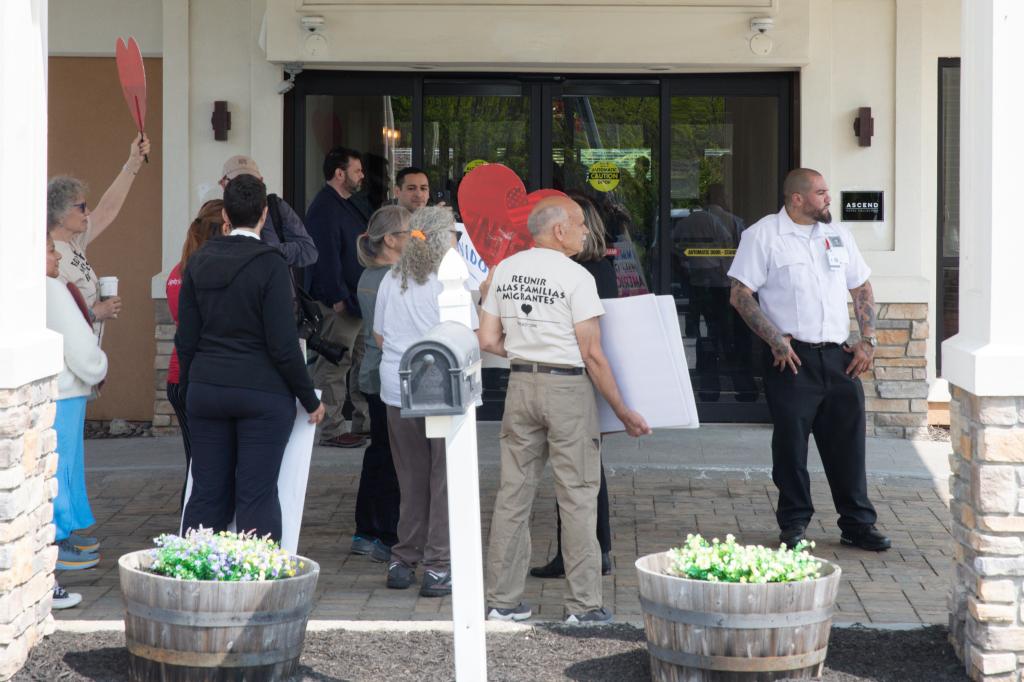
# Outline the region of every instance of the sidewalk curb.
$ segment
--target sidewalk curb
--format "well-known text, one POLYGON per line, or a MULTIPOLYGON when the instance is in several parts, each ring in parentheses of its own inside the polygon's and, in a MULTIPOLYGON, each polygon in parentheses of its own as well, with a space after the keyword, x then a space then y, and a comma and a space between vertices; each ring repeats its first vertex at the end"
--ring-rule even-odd
MULTIPOLYGON (((318 619, 308 621, 307 632, 328 632, 340 630, 359 633, 378 632, 408 633, 415 632, 453 632, 452 621, 382 621, 360 620, 332 620, 318 619)), ((124 620, 55 620, 56 631, 72 633, 124 632, 124 620)), ((528 632, 538 627, 560 626, 561 621, 532 620, 524 622, 485 621, 486 633, 519 633, 528 632)), ((935 624, 906 622, 902 623, 888 623, 834 622, 831 627, 849 629, 857 628, 884 631, 906 631, 931 627, 935 624)), ((629 625, 640 629, 644 628, 642 617, 630 616, 615 620, 611 625, 629 625)), ((584 627, 606 627, 600 625, 584 627)))

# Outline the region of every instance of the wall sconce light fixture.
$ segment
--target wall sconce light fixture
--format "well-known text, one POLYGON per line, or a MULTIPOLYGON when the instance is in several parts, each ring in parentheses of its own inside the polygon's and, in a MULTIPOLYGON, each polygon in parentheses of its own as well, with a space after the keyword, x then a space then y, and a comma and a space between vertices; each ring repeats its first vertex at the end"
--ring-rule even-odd
POLYGON ((859 146, 866 147, 871 146, 871 139, 874 133, 874 122, 871 113, 871 107, 859 107, 858 114, 853 123, 853 129, 858 139, 859 146))
POLYGON ((214 139, 218 141, 226 141, 228 138, 228 132, 231 128, 231 115, 227 108, 227 101, 214 101, 214 110, 211 118, 211 122, 214 132, 214 139))

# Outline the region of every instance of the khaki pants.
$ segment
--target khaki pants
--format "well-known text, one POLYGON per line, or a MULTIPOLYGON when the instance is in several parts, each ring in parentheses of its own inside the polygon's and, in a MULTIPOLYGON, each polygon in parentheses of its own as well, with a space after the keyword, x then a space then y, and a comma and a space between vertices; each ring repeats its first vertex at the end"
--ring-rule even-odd
POLYGON ((421 563, 425 570, 446 571, 450 570, 450 549, 445 438, 426 438, 425 418, 402 418, 400 408, 388 405, 386 409, 391 450, 400 490, 400 506, 397 530, 398 542, 392 548, 391 557, 411 567, 421 563))
POLYGON ((331 308, 318 303, 324 318, 323 339, 345 346, 348 350, 339 364, 335 365, 318 356, 312 374, 315 387, 323 391, 322 401, 326 409, 325 418, 320 428, 320 438, 331 438, 346 433, 343 409, 347 397, 353 402, 351 433, 367 433, 369 424, 367 402, 358 387, 358 374, 364 350, 364 339, 362 333, 362 319, 345 312, 336 314, 331 308))
POLYGON ((581 613, 602 607, 602 592, 600 551, 594 530, 597 519, 597 498, 601 471, 599 429, 594 389, 588 375, 566 376, 537 373, 511 372, 500 438, 501 460, 501 482, 494 506, 486 568, 487 600, 488 607, 511 608, 520 602, 532 552, 529 525, 532 504, 546 461, 550 458, 555 482, 556 496, 562 519, 562 551, 568 588, 564 605, 568 613, 581 613))

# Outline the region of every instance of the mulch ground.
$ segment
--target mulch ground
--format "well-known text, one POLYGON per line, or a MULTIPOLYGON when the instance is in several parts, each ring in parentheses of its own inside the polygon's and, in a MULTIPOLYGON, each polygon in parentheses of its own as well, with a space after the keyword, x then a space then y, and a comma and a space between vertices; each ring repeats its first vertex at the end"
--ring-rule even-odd
MULTIPOLYGON (((496 633, 488 636, 489 680, 507 682, 573 680, 592 682, 623 682, 650 679, 643 630, 626 624, 592 628, 538 627, 524 633, 496 633)), ((312 682, 403 681, 454 680, 454 664, 451 634, 433 632, 395 633, 360 633, 333 631, 308 633, 297 680, 312 682)), ((963 667, 948 644, 944 626, 904 631, 885 631, 857 628, 833 628, 823 680, 830 682, 941 682, 966 680, 963 667)), ((12 679, 18 682, 119 682, 127 680, 128 659, 122 633, 110 632, 87 634, 57 632, 34 650, 25 668, 12 679)))

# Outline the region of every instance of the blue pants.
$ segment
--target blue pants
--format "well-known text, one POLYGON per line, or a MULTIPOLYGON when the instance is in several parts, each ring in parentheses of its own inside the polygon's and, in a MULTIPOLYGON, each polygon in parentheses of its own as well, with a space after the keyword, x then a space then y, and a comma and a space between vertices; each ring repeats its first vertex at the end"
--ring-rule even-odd
POLYGON ((184 513, 184 528, 210 527, 216 531, 225 530, 234 515, 238 531, 255 531, 259 537, 269 533, 275 541, 280 541, 282 524, 277 484, 282 458, 296 415, 295 400, 292 396, 257 390, 193 382, 188 386, 186 400, 191 438, 191 460, 193 488, 184 513))
POLYGON ((75 530, 88 528, 95 523, 88 499, 84 469, 84 424, 87 398, 83 396, 57 400, 54 427, 57 437, 58 464, 56 474, 58 492, 53 501, 53 510, 57 542, 65 539, 75 530))

